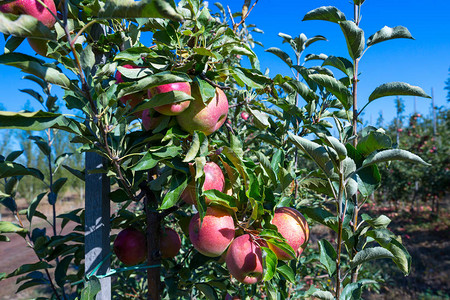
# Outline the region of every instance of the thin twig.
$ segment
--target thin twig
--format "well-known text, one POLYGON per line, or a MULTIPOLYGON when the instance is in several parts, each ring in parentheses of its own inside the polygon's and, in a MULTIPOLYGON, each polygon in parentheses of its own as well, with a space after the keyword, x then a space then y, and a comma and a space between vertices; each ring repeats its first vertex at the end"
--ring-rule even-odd
POLYGON ((258 0, 255 0, 255 1, 251 7, 248 11, 246 15, 242 17, 241 21, 237 24, 233 24, 233 28, 234 30, 232 31, 236 32, 236 31, 239 27, 239 26, 243 24, 245 20, 249 15, 255 6, 257 4, 258 0))
POLYGON ((74 44, 78 38, 84 31, 85 30, 90 26, 99 21, 97 20, 93 20, 89 22, 86 25, 81 28, 81 29, 76 35, 70 43, 72 48, 74 46, 74 44))
POLYGON ((201 75, 200 73, 200 78, 206 81, 211 85, 215 87, 219 88, 223 90, 229 90, 232 88, 227 86, 222 86, 215 83, 208 78, 206 76, 203 72, 201 75))

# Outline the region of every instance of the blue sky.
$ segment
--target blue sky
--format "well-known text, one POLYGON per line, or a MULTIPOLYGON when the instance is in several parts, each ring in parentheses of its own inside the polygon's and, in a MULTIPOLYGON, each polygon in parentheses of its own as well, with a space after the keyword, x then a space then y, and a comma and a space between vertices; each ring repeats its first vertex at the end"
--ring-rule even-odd
MULTIPOLYGON (((447 106, 446 97, 445 82, 449 76, 450 60, 450 1, 446 0, 429 1, 407 0, 366 0, 362 7, 362 16, 361 25, 367 38, 386 25, 390 27, 401 25, 409 29, 415 40, 402 39, 389 41, 375 45, 365 54, 360 63, 359 107, 363 106, 371 92, 380 84, 393 81, 401 81, 422 87, 429 95, 434 88, 435 106, 447 106)), ((331 55, 348 57, 345 40, 337 24, 321 21, 301 21, 305 13, 317 7, 330 5, 338 7, 349 19, 353 19, 353 7, 348 0, 312 0, 308 1, 290 0, 260 0, 249 16, 246 23, 255 23, 265 34, 254 34, 255 39, 263 43, 265 47, 256 46, 254 50, 258 54, 263 72, 268 67, 272 77, 278 73, 291 76, 291 72, 278 57, 263 51, 270 47, 278 47, 293 55, 288 47, 277 34, 281 32, 294 36, 304 33, 308 37, 323 35, 329 40, 325 42, 317 42, 307 49, 306 54, 312 53, 316 54, 323 53, 331 55)), ((22 88, 37 88, 34 83, 20 79, 24 75, 15 68, 0 65, 0 102, 7 110, 16 111, 21 109, 29 98, 33 107, 39 109, 38 103, 17 89, 22 88)), ((367 107, 364 119, 374 124, 378 117, 379 112, 383 110, 384 120, 391 120, 395 114, 393 96, 376 100, 367 107)), ((416 98, 417 111, 425 115, 429 114, 431 100, 416 98)), ((220 2, 225 6, 229 5, 233 11, 240 11, 243 0, 229 0, 220 2)), ((412 113, 414 108, 414 97, 404 97, 406 108, 406 114, 412 113)), ((18 50, 29 54, 33 54, 26 42, 18 50)), ((4 40, 0 39, 0 49, 4 48, 4 40)), ((215 1, 209 1, 212 8, 215 1)), ((312 66, 315 62, 307 64, 312 66)))

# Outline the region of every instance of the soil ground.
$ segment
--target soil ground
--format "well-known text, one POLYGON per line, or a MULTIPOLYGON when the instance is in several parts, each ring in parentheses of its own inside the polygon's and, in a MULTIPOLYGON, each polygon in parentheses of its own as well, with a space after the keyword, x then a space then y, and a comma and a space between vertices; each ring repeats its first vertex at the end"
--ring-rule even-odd
MULTIPOLYGON (((448 209, 441 211, 439 217, 429 211, 425 207, 423 211, 412 213, 406 211, 396 212, 392 209, 384 207, 371 208, 371 215, 378 215, 383 213, 390 217, 393 221, 389 227, 394 233, 401 236, 404 244, 412 256, 412 270, 410 275, 405 277, 389 262, 374 265, 376 269, 383 269, 383 283, 379 294, 373 291, 365 291, 363 298, 371 300, 380 299, 450 299, 450 214, 448 209)), ((16 235, 10 235, 11 241, 7 243, 0 243, 0 272, 9 273, 22 264, 27 263, 34 263, 38 261, 33 251, 27 247, 24 239, 16 235)), ((28 289, 15 295, 17 277, 5 280, 0 281, 0 299, 31 299, 43 293, 36 289, 28 289)), ((57 209, 60 213, 74 209, 82 206, 81 201, 62 201, 57 209)), ((311 235, 317 234, 316 238, 321 235, 327 235, 325 227, 315 226, 312 231, 311 235)), ((51 208, 44 206, 39 209, 49 217, 51 208)), ((2 207, 3 220, 13 220, 12 215, 6 215, 2 207)), ((25 207, 26 203, 19 203, 19 206, 25 207)))

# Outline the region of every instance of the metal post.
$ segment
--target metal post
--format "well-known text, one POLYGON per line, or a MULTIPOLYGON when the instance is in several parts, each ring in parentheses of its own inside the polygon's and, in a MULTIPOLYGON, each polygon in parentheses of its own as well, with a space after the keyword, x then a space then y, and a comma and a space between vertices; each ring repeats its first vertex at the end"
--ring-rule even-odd
MULTIPOLYGON (((110 188, 109 179, 105 174, 101 173, 89 174, 89 171, 97 169, 105 169, 106 163, 102 157, 95 153, 91 152, 87 152, 85 158, 86 165, 85 188, 85 274, 90 274, 94 268, 104 260, 103 264, 97 271, 96 275, 102 275, 108 272, 110 265, 110 259, 105 259, 108 255, 110 251, 110 205, 109 196, 110 188)), ((97 295, 96 300, 102 300, 111 299, 111 281, 110 277, 100 279, 101 286, 101 290, 97 295)))

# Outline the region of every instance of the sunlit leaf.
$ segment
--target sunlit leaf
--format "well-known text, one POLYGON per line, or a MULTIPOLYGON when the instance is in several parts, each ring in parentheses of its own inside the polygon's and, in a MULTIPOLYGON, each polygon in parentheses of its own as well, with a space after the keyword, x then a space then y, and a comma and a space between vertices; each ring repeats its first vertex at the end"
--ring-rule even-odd
POLYGON ((312 20, 319 20, 328 21, 336 23, 346 20, 345 14, 335 7, 331 6, 323 6, 308 12, 305 16, 304 15, 303 21, 312 20))
POLYGON ((369 102, 382 97, 391 96, 403 95, 410 96, 415 96, 427 98, 432 98, 425 93, 423 89, 417 86, 413 86, 407 83, 401 82, 389 82, 391 83, 386 83, 379 86, 373 91, 369 97, 369 102))
POLYGON ((378 43, 388 40, 397 39, 399 38, 414 39, 409 31, 406 27, 401 26, 397 26, 393 28, 386 26, 384 26, 381 30, 377 31, 374 35, 370 36, 367 41, 367 46, 371 46, 378 43))

